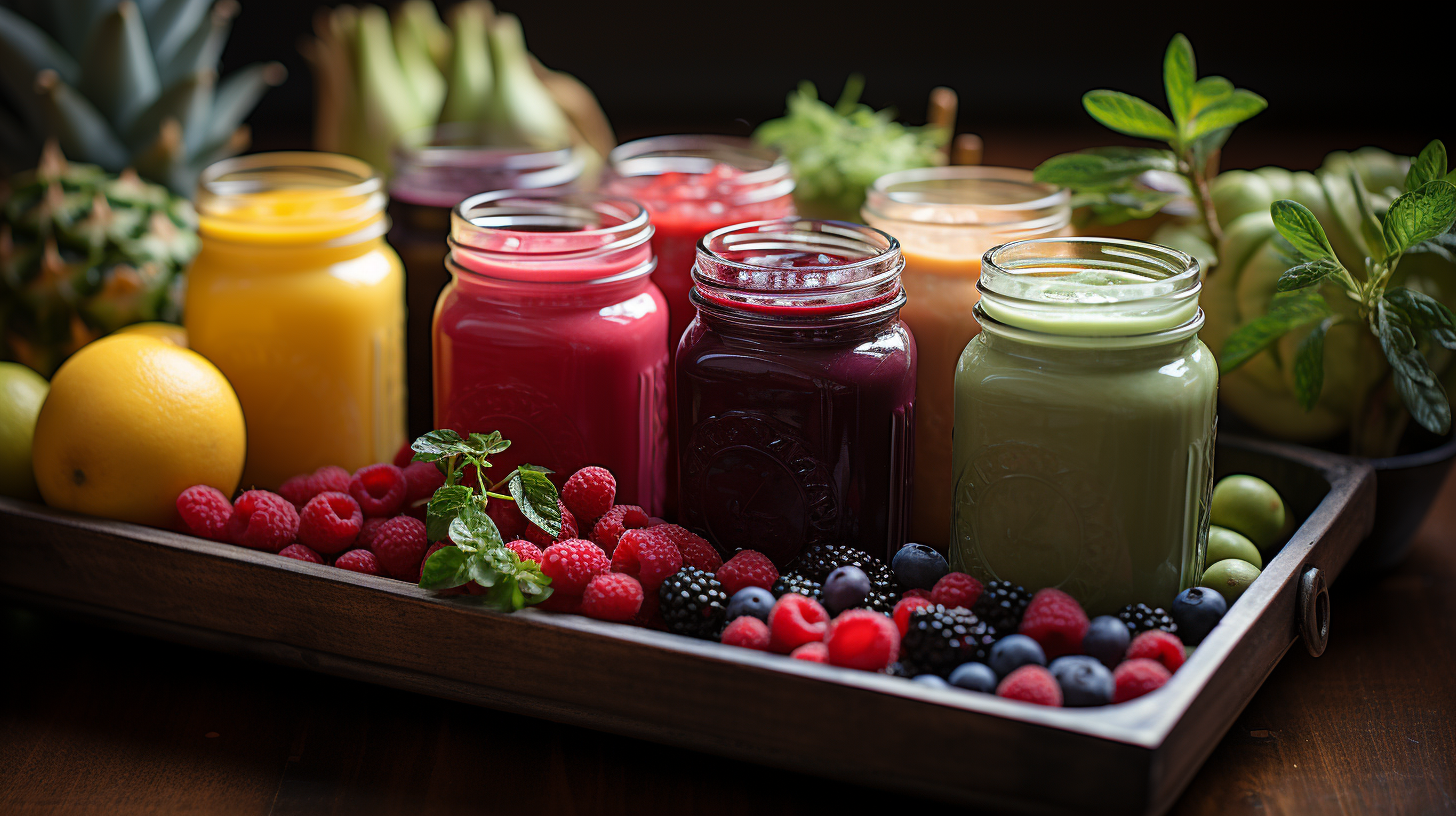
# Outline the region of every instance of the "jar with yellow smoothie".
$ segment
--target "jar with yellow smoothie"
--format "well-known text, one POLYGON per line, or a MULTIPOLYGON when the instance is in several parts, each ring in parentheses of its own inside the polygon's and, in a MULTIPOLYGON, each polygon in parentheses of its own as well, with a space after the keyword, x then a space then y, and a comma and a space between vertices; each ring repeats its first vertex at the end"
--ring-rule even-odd
POLYGON ((184 318, 192 347, 213 362, 231 382, 241 402, 248 433, 247 459, 242 482, 245 487, 276 488, 284 479, 331 463, 351 470, 391 458, 405 439, 404 332, 404 280, 399 258, 383 239, 388 228, 382 179, 363 161, 325 153, 291 152, 250 155, 213 164, 201 176, 197 199, 202 247, 190 268, 184 318))
POLYGON ((1194 258, 1171 248, 1120 239, 1057 238, 1015 242, 993 249, 984 255, 975 314, 983 329, 962 353, 955 376, 953 566, 985 580, 1006 580, 1033 590, 1056 586, 1076 597, 1090 615, 1111 613, 1131 602, 1161 602, 1198 582, 1209 525, 1218 369, 1214 357, 1196 335, 1205 321, 1198 303, 1200 270, 1194 258))
POLYGON ((865 223, 892 234, 901 242, 905 264, 902 281, 907 300, 900 314, 915 336, 918 350, 913 494, 909 538, 944 550, 950 543, 952 498, 951 435, 954 418, 952 394, 956 363, 965 347, 980 329, 971 312, 980 296, 976 288, 983 254, 994 246, 1011 241, 1065 234, 1070 220, 1069 193, 1062 188, 1033 181, 1031 170, 995 167, 936 167, 896 172, 880 177, 868 192, 862 215, 865 223))

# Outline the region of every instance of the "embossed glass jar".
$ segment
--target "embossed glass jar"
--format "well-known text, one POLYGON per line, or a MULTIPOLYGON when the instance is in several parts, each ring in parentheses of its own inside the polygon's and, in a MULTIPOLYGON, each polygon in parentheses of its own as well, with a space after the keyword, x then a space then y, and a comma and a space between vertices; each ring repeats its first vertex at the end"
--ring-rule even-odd
POLYGON ((736 225, 708 233, 699 244, 690 298, 698 311, 677 349, 676 370, 680 522, 710 539, 725 555, 740 547, 759 549, 783 567, 810 543, 849 544, 884 558, 904 542, 910 495, 915 374, 915 340, 897 315, 905 299, 899 280, 903 262, 896 239, 872 228, 835 222, 787 219, 736 225))
POLYGON ((1208 527, 1208 499, 1212 486, 1217 364, 1196 335, 1205 320, 1197 302, 1200 286, 1198 262, 1180 251, 1141 242, 1093 238, 1050 238, 1007 243, 984 254, 979 284, 982 296, 974 311, 983 329, 960 356, 955 381, 953 566, 985 580, 1008 580, 1032 590, 1055 585, 1077 598, 1091 615, 1111 613, 1129 602, 1165 603, 1200 577, 1208 527))
POLYGON ((530 195, 500 190, 467 198, 454 209, 447 267, 452 277, 437 303, 434 325, 434 380, 436 425, 463 433, 499 431, 513 444, 492 460, 501 473, 524 462, 550 467, 558 482, 585 465, 605 466, 617 477, 617 499, 660 514, 666 486, 667 306, 650 277, 655 263, 650 244, 652 230, 643 207, 631 201, 579 193, 530 195))

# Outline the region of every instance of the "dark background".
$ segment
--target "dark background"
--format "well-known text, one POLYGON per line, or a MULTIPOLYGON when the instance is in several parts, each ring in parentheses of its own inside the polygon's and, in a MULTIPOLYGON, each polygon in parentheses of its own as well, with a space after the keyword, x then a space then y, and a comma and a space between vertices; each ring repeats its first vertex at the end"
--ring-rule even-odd
MULTIPOLYGON (((756 124, 782 113, 786 94, 807 78, 832 102, 851 71, 866 75, 866 103, 897 108, 907 122, 923 122, 928 90, 944 84, 960 93, 959 129, 984 136, 987 163, 1039 160, 1064 149, 1130 141, 1100 128, 1080 109, 1081 93, 1104 86, 1133 93, 1165 108, 1161 80, 1162 55, 1172 34, 1182 31, 1193 41, 1200 75, 1218 74, 1267 98, 1271 107, 1238 130, 1225 151, 1225 167, 1251 167, 1274 163, 1312 169, 1328 151, 1372 144, 1410 154, 1433 138, 1453 136, 1437 128, 1449 118, 1452 51, 1441 42, 1450 21, 1385 10, 1405 5, 1380 3, 1340 13, 1340 4, 1240 3, 1049 3, 1042 0, 983 2, 775 3, 761 0, 653 2, 573 2, 569 0, 500 0, 498 8, 521 16, 530 49, 548 66, 575 74, 595 91, 622 140, 668 132, 749 133, 756 124)), ((252 118, 255 148, 307 147, 312 119, 312 77, 296 46, 310 30, 315 4, 306 0, 245 0, 224 58, 225 71, 258 60, 278 59, 289 68, 289 80, 266 96, 252 118)))

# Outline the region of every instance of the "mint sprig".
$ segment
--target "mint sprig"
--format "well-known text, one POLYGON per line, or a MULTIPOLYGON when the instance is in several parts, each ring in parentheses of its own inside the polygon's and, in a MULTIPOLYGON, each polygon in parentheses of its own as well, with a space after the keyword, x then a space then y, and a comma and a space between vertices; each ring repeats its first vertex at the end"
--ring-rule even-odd
POLYGON ((481 596, 463 596, 491 608, 509 612, 544 601, 552 592, 549 579, 534 561, 523 561, 506 546, 487 509, 491 501, 515 501, 527 519, 554 537, 561 535, 561 519, 555 485, 546 477, 550 470, 529 464, 517 466, 496 483, 486 483, 483 473, 493 465, 488 458, 509 448, 510 444, 498 431, 487 434, 472 433, 465 437, 452 430, 435 430, 413 441, 414 461, 433 462, 445 477, 445 482, 430 498, 426 507, 427 538, 432 542, 449 540, 454 546, 441 547, 424 562, 419 587, 437 590, 456 588, 473 580, 487 591, 481 596), (460 483, 470 468, 475 468, 478 488, 460 483), (498 492, 504 485, 509 495, 498 492))

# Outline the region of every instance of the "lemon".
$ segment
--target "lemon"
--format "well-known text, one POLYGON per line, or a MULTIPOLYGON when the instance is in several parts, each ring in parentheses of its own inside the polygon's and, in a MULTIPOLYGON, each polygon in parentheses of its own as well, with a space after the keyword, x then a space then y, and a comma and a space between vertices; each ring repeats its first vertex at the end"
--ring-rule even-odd
POLYGON ((105 337, 82 348, 58 369, 36 425, 33 452, 34 474, 44 500, 53 507, 155 526, 170 526, 175 518, 175 499, 182 490, 196 484, 210 485, 230 496, 239 483, 246 449, 243 415, 237 396, 223 374, 201 355, 147 335, 124 334, 105 337))
POLYGON ((29 367, 14 362, 0 362, 0 495, 26 499, 40 498, 32 470, 32 440, 37 418, 49 388, 47 381, 29 367))
POLYGON ((1278 492, 1264 480, 1249 475, 1232 475, 1221 480, 1214 488, 1211 499, 1210 515, 1212 524, 1227 528, 1245 536, 1263 551, 1279 541, 1282 536, 1286 518, 1286 509, 1278 492))
POLYGON ((133 324, 118 329, 112 334, 134 334, 151 337, 169 342, 181 348, 190 348, 186 328, 180 325, 169 323, 152 321, 133 324))
POLYGON ((1212 564, 1225 559, 1238 559, 1249 563, 1262 570, 1263 564, 1262 557, 1257 547, 1246 537, 1232 530, 1211 524, 1208 537, 1206 551, 1206 563, 1212 564))

